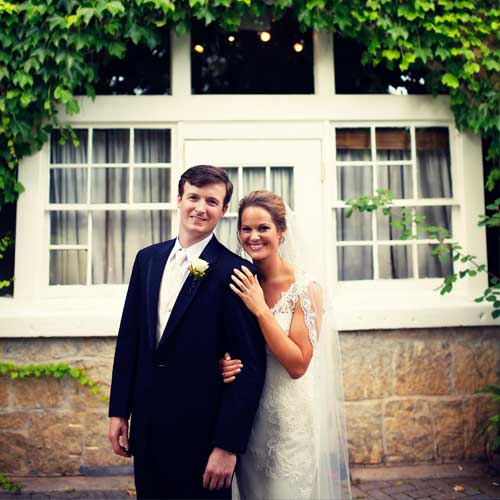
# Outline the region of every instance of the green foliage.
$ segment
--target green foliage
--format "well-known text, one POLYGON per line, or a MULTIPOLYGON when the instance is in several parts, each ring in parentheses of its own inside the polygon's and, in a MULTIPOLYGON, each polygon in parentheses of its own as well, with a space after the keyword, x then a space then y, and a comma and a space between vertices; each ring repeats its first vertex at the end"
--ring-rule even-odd
POLYGON ((65 377, 69 377, 76 380, 82 386, 88 388, 93 395, 97 396, 104 402, 108 401, 108 397, 105 393, 105 389, 96 382, 89 379, 87 372, 83 369, 70 366, 64 363, 54 364, 43 364, 17 365, 13 363, 0 361, 0 375, 10 376, 13 379, 32 377, 52 377, 59 379, 65 377))
POLYGON ((187 32, 192 18, 208 23, 217 22, 226 30, 237 30, 243 15, 258 16, 269 13, 278 20, 287 9, 293 9, 302 29, 327 30, 360 40, 366 47, 364 61, 372 66, 382 63, 405 70, 416 64, 425 64, 430 72, 427 84, 433 94, 449 90, 458 128, 471 130, 482 134, 490 145, 488 155, 493 165, 486 184, 491 190, 500 176, 500 91, 500 9, 496 0, 403 0, 397 3, 386 0, 307 0, 303 1, 283 0, 213 0, 189 0, 184 2, 169 0, 81 0, 52 0, 48 2, 29 0, 12 2, 0 0, 0 205, 14 202, 24 188, 17 182, 17 166, 20 159, 41 148, 52 128, 57 126, 57 105, 62 103, 69 114, 79 113, 79 105, 75 96, 82 91, 93 98, 98 61, 104 65, 110 56, 124 57, 127 42, 144 43, 153 48, 159 43, 161 30, 173 28, 178 35, 187 32))
POLYGON ((475 393, 480 394, 488 394, 491 398, 498 406, 498 412, 488 418, 488 423, 482 428, 481 434, 489 437, 490 448, 491 452, 500 449, 500 387, 495 385, 489 385, 482 389, 476 390, 475 393))
MULTIPOLYGON (((3 259, 6 252, 9 248, 13 246, 14 240, 13 235, 9 233, 0 238, 0 260, 3 259)), ((7 280, 0 280, 0 289, 4 288, 9 286, 13 280, 13 278, 7 280)))
MULTIPOLYGON (((365 195, 357 199, 346 200, 346 204, 351 208, 346 211, 346 216, 350 217, 354 210, 371 212, 381 207, 384 214, 390 217, 390 225, 401 232, 400 239, 405 240, 418 238, 422 236, 427 239, 434 240, 432 254, 443 263, 450 259, 454 262, 460 263, 460 270, 444 277, 443 282, 438 288, 440 294, 444 295, 451 292, 455 283, 460 279, 476 277, 478 273, 488 273, 490 286, 484 290, 483 295, 476 298, 475 302, 487 302, 491 304, 493 320, 500 317, 500 278, 489 271, 485 264, 479 264, 476 257, 462 252, 462 247, 458 243, 449 241, 450 235, 446 228, 426 224, 426 216, 418 216, 412 208, 402 208, 399 214, 394 213, 389 205, 392 201, 393 195, 389 190, 377 190, 377 195, 365 195)), ((494 212, 493 216, 481 215, 478 225, 488 227, 498 227, 500 216, 500 198, 492 204, 488 205, 487 209, 494 212)))
POLYGON ((15 482, 9 480, 4 474, 0 472, 0 484, 3 489, 12 492, 10 493, 19 494, 21 491, 21 485, 15 482))

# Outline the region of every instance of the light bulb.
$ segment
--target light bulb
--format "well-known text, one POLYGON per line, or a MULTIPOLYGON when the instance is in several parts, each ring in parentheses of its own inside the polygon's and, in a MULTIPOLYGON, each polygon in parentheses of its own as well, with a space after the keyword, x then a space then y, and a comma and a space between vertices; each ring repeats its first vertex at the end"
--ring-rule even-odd
POLYGON ((260 33, 260 40, 265 43, 271 40, 271 34, 268 32, 265 31, 260 33))
POLYGON ((203 46, 199 44, 196 44, 193 48, 196 53, 202 54, 204 51, 205 50, 203 46))
POLYGON ((302 52, 304 48, 304 46, 302 42, 295 42, 293 46, 294 51, 298 53, 302 52))
POLYGON ((231 44, 232 43, 236 40, 234 35, 230 35, 228 36, 228 40, 231 44))

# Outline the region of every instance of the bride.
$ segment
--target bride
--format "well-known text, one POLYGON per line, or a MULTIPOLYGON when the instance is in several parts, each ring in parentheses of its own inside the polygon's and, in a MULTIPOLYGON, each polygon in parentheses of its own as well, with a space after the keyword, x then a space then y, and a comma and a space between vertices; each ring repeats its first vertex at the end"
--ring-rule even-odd
MULTIPOLYGON (((292 232, 292 215, 278 195, 269 191, 252 191, 240 201, 238 216, 238 235, 243 249, 252 259, 257 268, 259 277, 252 275, 248 268, 235 269, 230 286, 256 317, 267 344, 267 362, 266 381, 246 452, 239 457, 236 472, 239 495, 242 500, 321 499, 343 500, 351 498, 349 480, 343 409, 343 398, 338 335, 330 326, 322 288, 298 264, 308 260, 306 255, 294 248, 302 240, 292 232)), ((231 383, 244 367, 241 360, 232 360, 228 352, 220 364, 225 383, 231 383)))

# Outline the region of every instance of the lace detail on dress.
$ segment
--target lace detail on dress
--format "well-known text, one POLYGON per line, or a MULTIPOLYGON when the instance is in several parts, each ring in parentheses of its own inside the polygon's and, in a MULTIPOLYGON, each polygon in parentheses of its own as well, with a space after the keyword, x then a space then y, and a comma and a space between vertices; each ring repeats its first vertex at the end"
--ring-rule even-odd
MULTIPOLYGON (((313 416, 313 370, 308 370, 304 376, 297 380, 293 380, 269 350, 265 384, 246 454, 241 457, 241 468, 238 477, 243 499, 310 499, 316 475, 317 464, 315 439, 316 427, 313 416), (269 482, 263 478, 270 478, 269 482)), ((309 337, 314 348, 317 338, 314 313, 307 286, 301 286, 305 279, 293 283, 281 296, 271 310, 281 328, 288 334, 296 304, 299 297, 309 337)))

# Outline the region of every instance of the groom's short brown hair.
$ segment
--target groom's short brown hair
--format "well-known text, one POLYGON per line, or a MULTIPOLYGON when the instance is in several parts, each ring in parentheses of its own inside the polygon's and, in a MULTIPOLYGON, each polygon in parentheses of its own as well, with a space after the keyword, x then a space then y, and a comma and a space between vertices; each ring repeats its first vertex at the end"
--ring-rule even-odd
POLYGON ((233 185, 224 169, 209 165, 196 165, 185 171, 180 177, 178 185, 178 195, 182 197, 184 190, 184 186, 186 182, 197 187, 203 187, 209 184, 223 184, 225 187, 225 195, 223 203, 224 207, 228 205, 231 199, 233 189, 233 185))

